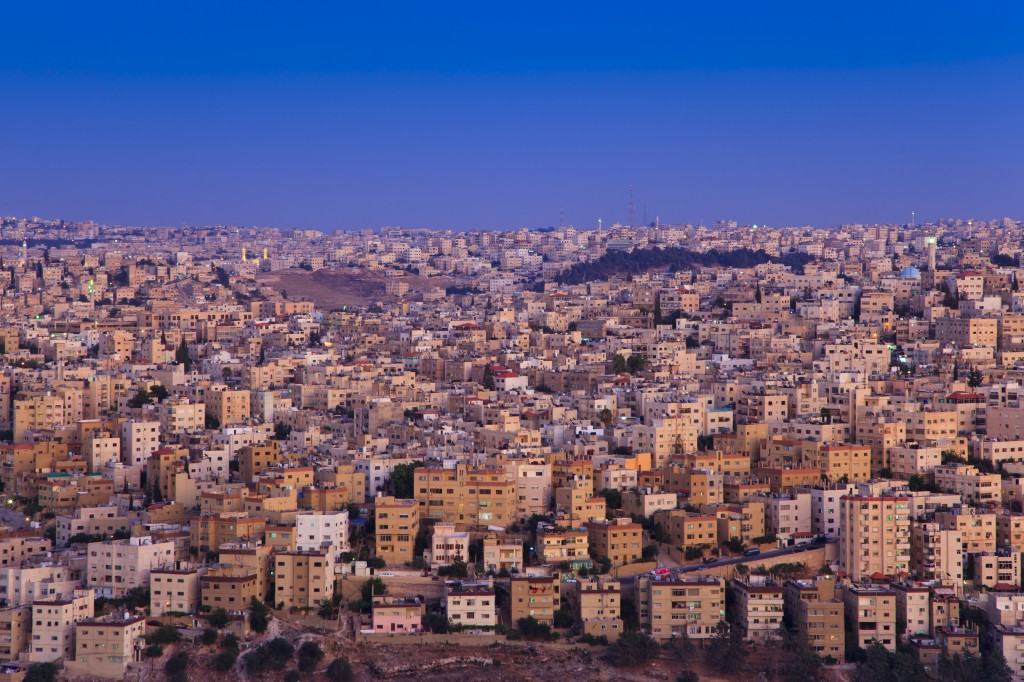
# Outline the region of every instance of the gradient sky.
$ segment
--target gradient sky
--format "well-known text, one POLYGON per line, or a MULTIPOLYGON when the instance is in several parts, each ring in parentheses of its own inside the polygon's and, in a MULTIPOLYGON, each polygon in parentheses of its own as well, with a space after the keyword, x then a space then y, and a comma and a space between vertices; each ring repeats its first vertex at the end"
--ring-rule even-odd
POLYGON ((626 220, 629 186, 633 185, 637 221, 708 222, 723 218, 776 225, 832 225, 842 222, 908 221, 912 209, 920 221, 952 216, 986 218, 1024 215, 1024 4, 1017 2, 889 2, 686 3, 337 3, 91 3, 23 2, 0 5, 0 214, 145 225, 252 224, 332 230, 390 225, 463 229, 557 226, 562 209, 567 223, 586 227, 626 220))

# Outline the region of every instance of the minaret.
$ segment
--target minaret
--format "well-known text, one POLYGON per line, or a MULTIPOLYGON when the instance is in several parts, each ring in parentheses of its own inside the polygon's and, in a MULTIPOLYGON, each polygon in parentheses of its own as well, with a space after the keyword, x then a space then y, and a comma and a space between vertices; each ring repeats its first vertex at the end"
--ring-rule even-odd
POLYGON ((935 272, 936 268, 936 256, 937 240, 934 236, 930 236, 926 239, 928 256, 928 268, 930 272, 935 272))
POLYGON ((242 262, 247 262, 247 252, 246 247, 242 246, 241 254, 242 262))
POLYGON ((263 260, 267 260, 268 258, 268 249, 269 248, 265 247, 263 249, 263 260))
POLYGON ((27 262, 27 239, 23 239, 23 242, 21 248, 20 263, 23 267, 27 262))

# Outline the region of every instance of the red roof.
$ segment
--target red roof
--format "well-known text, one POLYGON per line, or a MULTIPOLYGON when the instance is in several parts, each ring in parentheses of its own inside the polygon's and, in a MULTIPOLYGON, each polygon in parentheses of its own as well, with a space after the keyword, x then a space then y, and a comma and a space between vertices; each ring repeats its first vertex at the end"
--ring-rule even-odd
POLYGON ((879 572, 874 572, 876 573, 871 574, 870 579, 873 580, 883 580, 887 577, 885 575, 879 572))

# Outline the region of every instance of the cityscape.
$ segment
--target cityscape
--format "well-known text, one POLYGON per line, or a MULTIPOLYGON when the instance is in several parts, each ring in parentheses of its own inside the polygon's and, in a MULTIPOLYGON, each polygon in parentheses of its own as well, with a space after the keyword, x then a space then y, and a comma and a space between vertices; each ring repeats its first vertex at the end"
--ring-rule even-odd
POLYGON ((422 3, 56 3, 1 2, 0 325, 0 682, 1024 682, 1024 41, 1024 3, 422 3))
POLYGON ((389 228, 341 233, 235 226, 142 228, 5 217, 0 225, 3 373, 0 394, 0 475, 5 529, 0 537, 0 675, 4 679, 298 679, 313 672, 325 679, 558 679, 567 669, 586 679, 722 679, 748 670, 779 679, 872 679, 873 670, 899 671, 900 679, 1020 679, 1024 672, 1024 512, 1024 294, 1019 289, 1024 222, 1008 219, 782 229, 740 224, 573 227, 467 232, 389 228))

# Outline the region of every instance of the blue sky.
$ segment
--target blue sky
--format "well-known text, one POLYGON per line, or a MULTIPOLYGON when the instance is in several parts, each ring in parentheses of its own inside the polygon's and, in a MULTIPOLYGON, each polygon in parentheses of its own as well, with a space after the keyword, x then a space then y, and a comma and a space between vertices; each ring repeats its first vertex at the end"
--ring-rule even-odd
POLYGON ((254 3, 24 3, 0 8, 0 130, 4 130, 0 174, 0 213, 135 224, 251 224, 339 229, 394 225, 464 229, 552 225, 560 220, 583 226, 626 220, 629 186, 633 185, 637 219, 705 223, 721 218, 780 225, 908 220, 911 209, 921 218, 1024 216, 1024 115, 1024 8, 1017 3, 789 3, 456 3, 266 4, 254 3))

